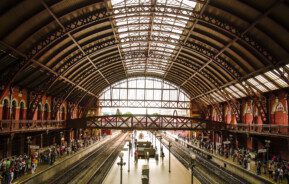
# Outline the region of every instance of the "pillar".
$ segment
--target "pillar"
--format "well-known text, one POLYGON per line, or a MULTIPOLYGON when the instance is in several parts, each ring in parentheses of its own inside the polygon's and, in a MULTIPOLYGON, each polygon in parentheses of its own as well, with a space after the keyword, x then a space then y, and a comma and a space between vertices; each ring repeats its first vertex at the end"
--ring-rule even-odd
POLYGON ((64 131, 64 136, 65 142, 66 140, 68 144, 69 144, 71 140, 70 135, 70 130, 68 131, 64 131))
POLYGON ((79 129, 74 129, 74 139, 79 139, 79 129))
POLYGON ((213 150, 217 149, 216 148, 216 142, 215 137, 215 133, 216 132, 212 131, 213 143, 213 150))
POLYGON ((20 134, 20 145, 19 150, 20 148, 20 154, 23 155, 24 154, 25 142, 25 135, 24 134, 20 134))
POLYGON ((41 134, 40 137, 40 148, 44 147, 43 146, 43 134, 41 134))
POLYGON ((5 147, 4 151, 5 157, 10 157, 12 152, 12 138, 10 137, 8 137, 4 139, 5 141, 6 146, 5 147))
POLYGON ((55 136, 55 141, 57 145, 61 145, 61 132, 57 132, 55 136))

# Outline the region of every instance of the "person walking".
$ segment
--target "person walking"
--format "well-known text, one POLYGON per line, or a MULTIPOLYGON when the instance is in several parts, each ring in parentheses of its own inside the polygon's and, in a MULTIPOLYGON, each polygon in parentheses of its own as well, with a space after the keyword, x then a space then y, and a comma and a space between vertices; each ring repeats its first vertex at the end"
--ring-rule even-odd
POLYGON ((165 156, 163 150, 161 152, 161 157, 163 163, 163 161, 165 156))
POLYGON ((134 157, 135 155, 135 163, 139 162, 138 161, 138 150, 135 150, 134 157))

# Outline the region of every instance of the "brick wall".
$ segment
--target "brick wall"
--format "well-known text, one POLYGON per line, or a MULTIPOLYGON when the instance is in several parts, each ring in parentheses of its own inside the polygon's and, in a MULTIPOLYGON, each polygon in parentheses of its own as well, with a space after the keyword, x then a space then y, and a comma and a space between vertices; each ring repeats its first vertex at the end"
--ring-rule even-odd
MULTIPOLYGON (((15 120, 19 120, 20 118, 20 114, 22 114, 22 118, 24 121, 27 117, 28 101, 28 91, 25 89, 21 89, 18 87, 14 87, 12 91, 12 93, 8 90, 5 92, 0 100, 0 120, 4 119, 3 118, 3 106, 4 100, 8 100, 9 108, 11 108, 12 107, 12 103, 16 103, 15 116, 15 120), (22 106, 23 108, 20 107, 22 106)), ((52 108, 52 97, 50 96, 43 96, 39 104, 41 104, 40 115, 40 117, 38 117, 38 108, 36 109, 34 114, 33 116, 33 120, 44 119, 45 117, 45 112, 48 120, 51 120, 52 116, 51 112, 52 108)), ((68 109, 67 101, 64 101, 60 109, 57 113, 56 120, 61 120, 62 118, 62 109, 64 109, 64 119, 68 118, 67 117, 67 107, 68 109)), ((77 118, 78 116, 78 108, 80 107, 75 107, 72 112, 72 118, 77 118)), ((13 111, 11 110, 13 109, 9 109, 9 112, 13 111)), ((9 120, 11 116, 9 113, 9 120)))

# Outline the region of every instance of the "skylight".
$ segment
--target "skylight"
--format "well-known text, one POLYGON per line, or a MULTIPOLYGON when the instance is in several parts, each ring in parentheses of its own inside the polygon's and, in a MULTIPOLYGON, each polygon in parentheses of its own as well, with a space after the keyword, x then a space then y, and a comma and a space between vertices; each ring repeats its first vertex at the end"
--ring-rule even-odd
MULTIPOLYGON (((243 83, 237 83, 224 88, 224 90, 228 92, 231 95, 227 95, 230 99, 236 99, 244 97, 246 97, 250 91, 251 94, 253 90, 254 93, 262 92, 261 93, 279 89, 289 87, 288 82, 287 84, 286 80, 289 81, 288 70, 289 72, 289 63, 288 65, 272 70, 248 79, 247 80, 242 82, 243 83)), ((212 97, 218 102, 223 102, 227 100, 220 95, 221 94, 225 94, 223 90, 219 90, 219 92, 214 92, 207 94, 212 97)), ((208 100, 209 96, 201 96, 203 97, 198 98, 206 104, 209 105, 210 100, 208 100)))
POLYGON ((190 13, 186 16, 182 16, 170 13, 171 12, 165 13, 156 8, 151 11, 140 11, 136 13, 127 10, 131 7, 136 6, 142 7, 147 6, 151 7, 153 6, 157 7, 180 8, 188 10, 192 10, 191 13, 196 5, 196 2, 189 0, 155 0, 155 5, 153 5, 151 0, 111 0, 114 16, 114 20, 116 24, 117 34, 120 40, 120 48, 124 55, 129 55, 133 52, 138 52, 147 56, 138 62, 133 62, 134 60, 125 59, 124 62, 128 74, 139 72, 146 73, 156 73, 163 75, 168 67, 169 61, 173 56, 176 45, 181 37, 189 19, 190 13), (163 60, 159 59, 155 60, 151 53, 167 57, 163 60), (118 11, 118 9, 123 7, 127 7, 126 11, 118 11), (167 41, 163 42, 159 41, 160 38, 167 41), (134 41, 141 39, 143 41, 134 41), (129 38, 136 38, 134 39, 128 39, 129 38))

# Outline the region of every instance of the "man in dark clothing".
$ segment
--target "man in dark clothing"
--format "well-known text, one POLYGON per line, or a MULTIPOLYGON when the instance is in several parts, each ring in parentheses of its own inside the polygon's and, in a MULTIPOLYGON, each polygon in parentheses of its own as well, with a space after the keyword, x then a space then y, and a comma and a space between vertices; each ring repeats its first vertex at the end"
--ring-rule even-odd
POLYGON ((285 170, 284 174, 287 180, 287 184, 289 184, 289 164, 288 164, 286 169, 285 170))

